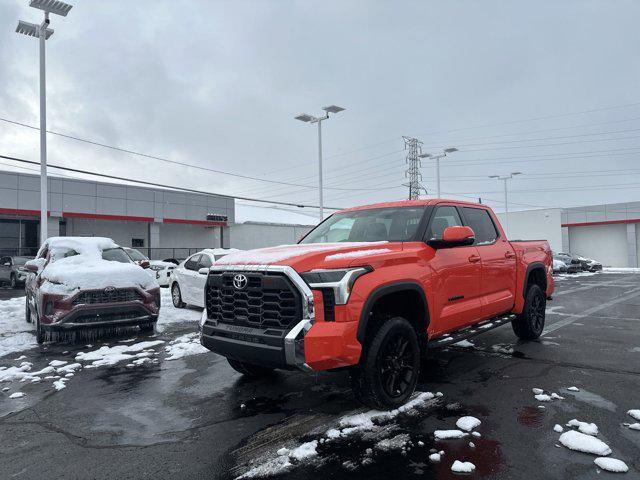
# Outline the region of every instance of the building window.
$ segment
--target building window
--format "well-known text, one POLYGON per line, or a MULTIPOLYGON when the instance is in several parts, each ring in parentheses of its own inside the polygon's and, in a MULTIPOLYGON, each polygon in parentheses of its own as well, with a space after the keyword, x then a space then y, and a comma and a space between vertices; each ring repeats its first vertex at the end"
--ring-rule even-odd
POLYGON ((144 239, 138 238, 132 238, 131 243, 131 247, 134 248, 140 248, 144 247, 144 239))

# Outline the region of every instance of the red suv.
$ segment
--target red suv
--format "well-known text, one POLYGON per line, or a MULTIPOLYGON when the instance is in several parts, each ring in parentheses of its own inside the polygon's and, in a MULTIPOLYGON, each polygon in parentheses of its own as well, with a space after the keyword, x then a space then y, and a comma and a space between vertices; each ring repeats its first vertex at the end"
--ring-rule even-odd
POLYGON ((421 354, 428 348, 443 347, 509 322, 518 338, 537 339, 544 329, 546 300, 553 294, 551 251, 546 240, 509 242, 494 213, 488 206, 458 201, 428 200, 369 205, 340 211, 327 218, 297 244, 231 254, 212 265, 205 288, 206 310, 202 323, 201 342, 205 347, 226 357, 233 368, 246 375, 261 376, 274 369, 299 369, 307 371, 349 369, 355 394, 362 402, 376 408, 394 408, 404 403, 413 392, 419 375, 421 354))

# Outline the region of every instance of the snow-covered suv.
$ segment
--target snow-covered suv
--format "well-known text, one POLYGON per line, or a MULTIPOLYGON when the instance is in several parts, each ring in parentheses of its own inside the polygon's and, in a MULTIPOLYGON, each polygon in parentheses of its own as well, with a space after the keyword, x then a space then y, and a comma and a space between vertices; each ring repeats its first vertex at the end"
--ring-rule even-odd
POLYGON ((160 289, 154 278, 134 263, 122 248, 109 238, 95 237, 51 237, 41 246, 35 259, 27 262, 25 266, 30 273, 26 282, 26 322, 35 322, 37 342, 42 343, 47 337, 56 339, 61 333, 98 328, 109 329, 137 326, 144 331, 153 331, 160 309, 160 289))

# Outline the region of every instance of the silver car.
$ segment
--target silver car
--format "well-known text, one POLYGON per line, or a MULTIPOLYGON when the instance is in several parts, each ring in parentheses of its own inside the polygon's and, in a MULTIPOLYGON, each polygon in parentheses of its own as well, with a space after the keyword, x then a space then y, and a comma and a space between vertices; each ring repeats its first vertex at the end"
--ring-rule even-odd
POLYGON ((24 286, 28 272, 23 268, 25 263, 34 257, 12 256, 4 256, 0 258, 0 283, 4 284, 8 284, 13 288, 17 288, 20 286, 24 286))

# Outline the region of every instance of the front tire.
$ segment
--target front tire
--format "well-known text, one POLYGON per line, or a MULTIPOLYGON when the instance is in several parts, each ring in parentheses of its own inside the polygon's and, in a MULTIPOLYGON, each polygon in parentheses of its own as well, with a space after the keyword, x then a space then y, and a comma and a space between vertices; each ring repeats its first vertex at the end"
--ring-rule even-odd
POLYGON ((45 340, 46 335, 44 330, 42 327, 38 313, 36 312, 35 330, 36 340, 38 344, 43 344, 45 340))
POLYGON ((174 283, 172 287, 171 286, 171 291, 172 301, 175 308, 184 308, 185 304, 182 300, 181 295, 181 291, 179 286, 178 283, 174 283))
POLYGON ((414 392, 419 374, 421 353, 417 333, 409 321, 401 317, 396 317, 384 322, 367 345, 360 363, 351 373, 352 388, 357 399, 367 406, 378 409, 394 409, 404 404, 414 392))
POLYGON ((528 289, 523 310, 512 322, 512 327, 515 334, 520 338, 526 340, 534 340, 540 337, 544 329, 545 321, 546 297, 539 285, 534 284, 528 289))
POLYGON ((227 358, 228 363, 233 369, 247 377, 254 378, 262 378, 273 374, 274 369, 269 368, 247 363, 227 358))

